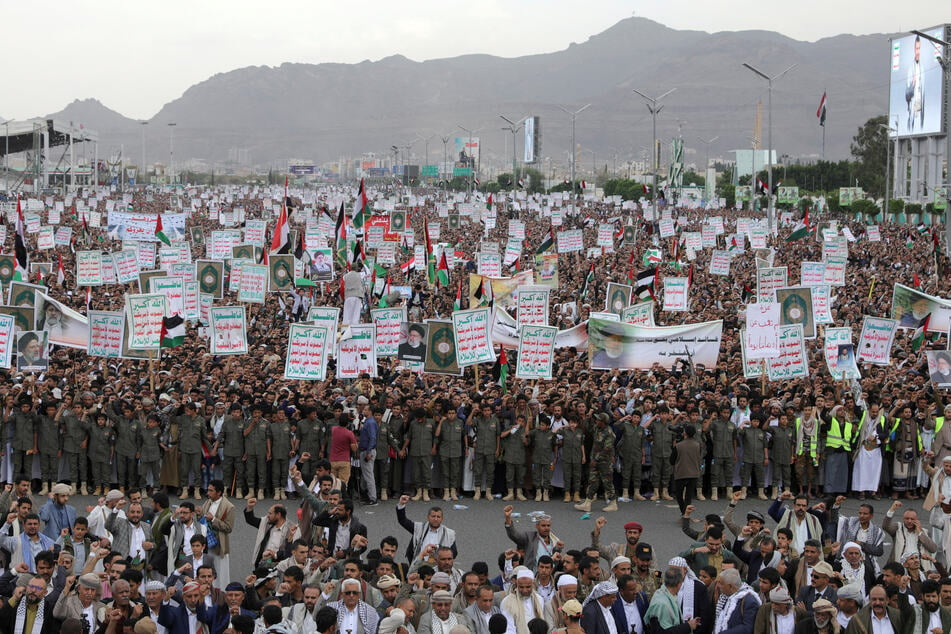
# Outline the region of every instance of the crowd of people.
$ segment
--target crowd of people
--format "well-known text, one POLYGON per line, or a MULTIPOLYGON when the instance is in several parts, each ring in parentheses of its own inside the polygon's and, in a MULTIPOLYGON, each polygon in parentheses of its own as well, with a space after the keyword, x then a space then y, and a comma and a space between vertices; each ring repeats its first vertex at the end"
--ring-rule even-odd
MULTIPOLYGON (((273 294, 248 310, 248 356, 213 356, 198 324, 190 325, 185 344, 147 360, 98 358, 57 345, 43 374, 7 370, 2 374, 3 510, 10 510, 1 529, 0 630, 12 632, 253 632, 393 634, 689 633, 738 634, 947 632, 951 623, 951 586, 946 569, 951 546, 951 399, 932 383, 922 352, 912 347, 911 329, 896 336, 889 365, 860 364, 861 379, 834 381, 826 368, 821 336, 807 342, 809 377, 778 382, 745 378, 740 332, 759 254, 772 259, 796 281, 802 262, 820 260, 821 241, 783 241, 791 227, 783 227, 765 254, 735 244, 729 277, 709 274, 710 249, 690 253, 637 214, 635 238, 598 254, 561 254, 551 301, 551 324, 568 330, 602 309, 608 283, 635 280, 647 248, 663 250, 655 280, 690 269, 689 313, 654 312, 657 325, 723 320, 717 367, 683 364, 646 370, 591 370, 585 348, 557 349, 552 380, 506 379, 498 363, 453 376, 418 372, 389 356, 358 380, 337 379, 331 362, 327 380, 307 382, 282 378, 289 324, 306 320, 309 306, 340 306, 346 322, 367 321, 374 297, 371 268, 337 266, 335 281, 273 294), (605 518, 596 519, 590 543, 566 544, 553 535, 550 516, 538 516, 528 532, 516 528, 511 504, 500 508, 512 547, 501 552, 489 542, 458 543, 435 505, 414 522, 410 503, 471 497, 481 510, 501 507, 494 500, 565 504, 589 514, 602 495, 606 514, 622 509, 640 521, 625 522, 623 543, 601 544, 605 518), (676 500, 687 539, 682 550, 661 554, 640 538, 678 523, 673 507, 666 522, 646 500, 676 500), (409 536, 369 535, 353 509, 396 501, 396 520, 409 536), (694 500, 728 503, 694 529, 694 500), (254 532, 252 552, 231 555, 231 535, 237 530, 254 532), (747 495, 765 502, 740 525, 733 510, 747 495), (846 493, 862 498, 857 517, 839 515, 846 493), (887 516, 876 520, 870 499, 893 497, 887 516), (83 510, 69 503, 77 493, 99 498, 83 510), (263 517, 254 512, 267 496, 274 500, 263 517), (33 491, 47 500, 35 510, 33 491)), ((393 191, 394 197, 413 196, 406 220, 422 243, 422 228, 441 221, 440 240, 458 253, 449 285, 430 285, 425 267, 388 267, 388 284, 411 289, 386 301, 405 304, 414 321, 448 317, 473 267, 477 233, 504 245, 510 218, 525 222, 523 254, 508 273, 531 268, 531 255, 553 229, 541 198, 498 207, 495 226, 460 218, 459 229, 440 217, 441 191, 393 191)), ((943 298, 951 294, 948 260, 915 228, 882 223, 880 242, 869 240, 862 223, 839 217, 860 238, 850 245, 846 285, 833 288, 832 325, 860 329, 864 316, 888 317, 894 284, 919 282, 923 292, 943 298)), ((243 208, 247 217, 271 220, 276 190, 232 187, 176 191, 142 190, 110 198, 141 212, 188 209, 188 227, 206 235, 220 226, 209 210, 243 208)), ((76 289, 71 249, 57 247, 66 265, 62 284, 53 268, 38 277, 49 296, 76 310, 122 310, 135 284, 76 289)), ((630 212, 598 200, 583 200, 560 228, 582 228, 586 246, 594 245, 600 222, 626 226, 630 212)), ((331 192, 297 191, 292 195, 290 221, 302 237, 307 217, 332 216, 331 192)), ((50 197, 44 207, 63 201, 79 249, 119 247, 72 211, 78 201, 50 197)), ((674 209, 679 232, 699 230, 706 212, 674 209)), ((729 228, 752 212, 717 210, 729 228)), ((30 235, 27 247, 34 260, 44 256, 30 235)), ((203 245, 190 240, 193 259, 204 257, 203 245)), ((97 209, 105 214, 106 194, 96 197, 97 209)), ((220 305, 237 302, 228 291, 220 305)))

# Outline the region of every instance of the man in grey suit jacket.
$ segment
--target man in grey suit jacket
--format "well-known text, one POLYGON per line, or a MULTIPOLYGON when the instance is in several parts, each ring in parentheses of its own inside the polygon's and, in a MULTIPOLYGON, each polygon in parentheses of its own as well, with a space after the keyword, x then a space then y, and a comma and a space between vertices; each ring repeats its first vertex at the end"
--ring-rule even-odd
POLYGON ((53 609, 53 616, 61 621, 71 618, 75 618, 81 621, 85 619, 89 622, 89 631, 94 632, 103 624, 97 620, 97 615, 104 606, 102 602, 95 600, 100 587, 99 577, 94 573, 88 573, 78 577, 78 584, 75 579, 69 578, 53 609), (93 611, 87 612, 91 605, 93 611), (76 583, 75 591, 73 591, 73 584, 76 583))
POLYGON ((463 617, 469 630, 474 634, 489 634, 488 622, 491 617, 496 614, 500 614, 500 609, 494 604, 495 594, 493 588, 487 584, 479 588, 477 592, 476 601, 466 608, 463 613, 463 617))
POLYGON ((151 537, 151 527, 142 521, 143 511, 141 503, 133 503, 129 505, 124 516, 119 512, 126 502, 123 498, 106 517, 105 524, 106 529, 113 535, 113 550, 133 560, 145 560, 148 553, 154 546, 150 541, 151 537), (139 552, 130 552, 133 541, 132 536, 136 535, 135 543, 140 545, 135 549, 139 552))

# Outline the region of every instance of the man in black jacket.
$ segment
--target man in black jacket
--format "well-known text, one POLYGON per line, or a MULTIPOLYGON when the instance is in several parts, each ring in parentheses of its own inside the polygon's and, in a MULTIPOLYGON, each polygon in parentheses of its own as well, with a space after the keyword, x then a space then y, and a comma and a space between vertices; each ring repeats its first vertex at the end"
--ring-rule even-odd
POLYGON ((335 507, 321 513, 314 518, 313 525, 328 527, 328 551, 334 558, 341 560, 353 556, 359 556, 367 549, 367 528, 353 514, 354 508, 353 501, 349 499, 344 499, 335 507), (354 540, 358 535, 363 538, 359 540, 354 540))

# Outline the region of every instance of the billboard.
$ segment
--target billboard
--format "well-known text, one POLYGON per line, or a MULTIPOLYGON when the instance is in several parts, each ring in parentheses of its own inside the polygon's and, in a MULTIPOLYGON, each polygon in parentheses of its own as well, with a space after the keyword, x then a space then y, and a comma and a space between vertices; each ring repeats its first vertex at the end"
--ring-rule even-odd
MULTIPOLYGON (((940 134, 942 130, 942 92, 943 76, 940 60, 944 54, 943 47, 914 34, 891 39, 891 60, 889 102, 889 123, 898 132, 889 132, 892 137, 902 137, 919 135, 940 134)), ((935 27, 921 32, 946 41, 944 27, 935 27)))
POLYGON ((458 163, 468 164, 474 166, 479 164, 479 137, 456 137, 454 140, 454 146, 455 158, 458 163))
POLYGON ((536 116, 525 118, 524 125, 524 147, 523 162, 527 164, 535 163, 540 152, 541 139, 540 118, 536 116))

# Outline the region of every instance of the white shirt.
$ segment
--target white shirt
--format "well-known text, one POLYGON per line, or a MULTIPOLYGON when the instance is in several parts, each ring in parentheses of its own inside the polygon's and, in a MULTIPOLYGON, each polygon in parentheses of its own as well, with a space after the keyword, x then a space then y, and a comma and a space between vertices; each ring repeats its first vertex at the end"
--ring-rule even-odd
POLYGON ((897 634, 892 624, 891 624, 886 611, 882 619, 878 619, 875 615, 874 612, 870 614, 872 629, 872 634, 897 634))
POLYGON ((159 624, 159 614, 157 611, 153 611, 149 608, 145 608, 149 610, 149 614, 148 615, 155 625, 157 630, 157 634, 168 634, 168 629, 163 626, 159 624))
POLYGON ((190 541, 196 532, 195 522, 194 521, 189 524, 183 524, 183 533, 182 552, 185 556, 190 557, 192 552, 190 541))
MULTIPOLYGON (((808 531, 807 516, 804 516, 802 521, 799 521, 794 513, 792 519, 796 524, 796 530, 792 533, 794 534, 793 545, 797 552, 802 553, 805 546, 805 542, 808 538, 808 531)), ((811 573, 811 568, 809 568, 808 573, 811 573)))
POLYGON ((339 522, 336 534, 336 548, 342 550, 346 550, 350 548, 350 541, 351 537, 350 532, 350 520, 346 524, 339 522))
POLYGON ((786 615, 775 615, 777 629, 776 634, 793 634, 795 627, 795 619, 793 610, 791 609, 786 615))
POLYGON ((438 528, 435 532, 433 529, 429 528, 423 538, 420 550, 421 553, 425 550, 426 546, 430 545, 439 546, 439 535, 438 528))
POLYGON ((933 631, 937 628, 939 631, 942 627, 942 624, 940 616, 940 609, 933 612, 928 612, 924 607, 922 608, 923 614, 929 614, 929 624, 927 628, 929 632, 933 631))
POLYGON ((848 625, 852 617, 846 615, 840 610, 836 614, 836 619, 843 631, 848 625))
POLYGON ((189 634, 198 634, 198 627, 197 612, 192 612, 186 608, 189 630, 189 634))
POLYGON ((135 526, 130 524, 130 538, 128 555, 133 559, 137 557, 144 559, 146 553, 142 546, 143 542, 146 541, 144 530, 141 525, 135 526))
POLYGON ((643 634, 643 625, 640 613, 635 602, 628 603, 619 597, 619 599, 622 603, 628 625, 635 634, 643 634))
POLYGON ((342 634, 349 632, 352 634, 356 634, 358 631, 359 623, 358 612, 355 607, 352 611, 341 604, 342 616, 342 621, 339 630, 342 634))
POLYGON ((611 613, 610 609, 598 602, 598 604, 601 610, 607 625, 608 630, 610 634, 618 634, 617 626, 612 613, 611 613))
POLYGON ((556 587, 554 582, 552 579, 547 586, 536 583, 536 591, 541 598, 543 604, 547 603, 554 595, 556 591, 556 587))
POLYGON ((94 603, 91 603, 89 607, 82 610, 83 618, 86 620, 90 627, 89 632, 95 632, 97 628, 96 627, 96 621, 94 611, 94 603))

